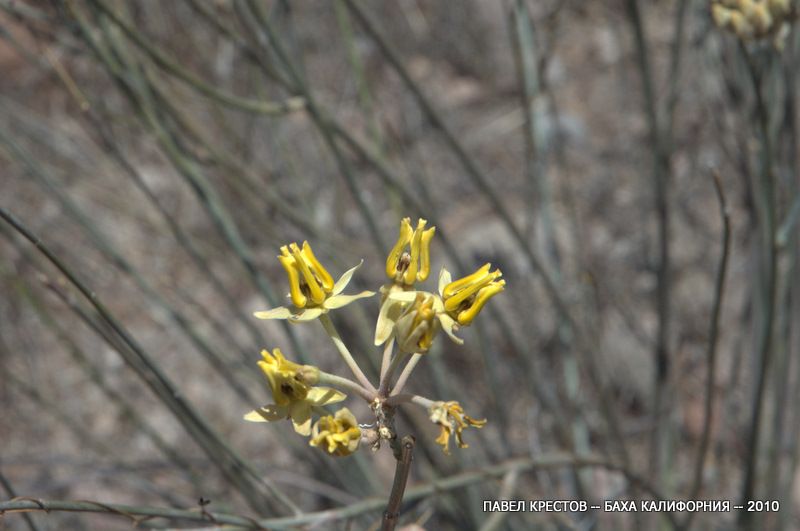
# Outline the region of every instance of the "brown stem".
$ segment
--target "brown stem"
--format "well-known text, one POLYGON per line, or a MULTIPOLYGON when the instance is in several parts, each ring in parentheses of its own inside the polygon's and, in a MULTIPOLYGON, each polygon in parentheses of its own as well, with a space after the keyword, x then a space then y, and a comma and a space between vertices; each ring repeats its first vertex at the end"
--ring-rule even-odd
POLYGON ((395 475, 392 488, 386 510, 383 515, 381 531, 393 531, 399 519, 400 513, 400 507, 405 490, 409 473, 415 445, 415 437, 408 435, 402 438, 400 458, 397 461, 395 475))

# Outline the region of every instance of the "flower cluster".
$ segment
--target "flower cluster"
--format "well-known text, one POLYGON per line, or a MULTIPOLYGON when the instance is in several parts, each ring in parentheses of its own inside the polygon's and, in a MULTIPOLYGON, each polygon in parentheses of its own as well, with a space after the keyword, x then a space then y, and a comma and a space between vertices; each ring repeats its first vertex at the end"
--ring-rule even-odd
POLYGON ((464 342, 455 334, 459 327, 469 325, 489 299, 504 289, 505 283, 499 270, 490 271, 491 265, 487 263, 474 273, 453 282, 451 275, 444 267, 440 273, 438 294, 415 290, 413 286, 414 280, 423 280, 428 277, 430 266, 428 249, 434 228, 423 231, 427 221, 420 219, 416 229, 412 233, 409 217, 401 221, 400 235, 397 243, 388 257, 386 270, 390 283, 380 288, 383 296, 375 333, 375 346, 381 346, 394 335, 401 351, 423 353, 428 351, 438 330, 443 329, 453 341, 460 344, 464 342), (410 253, 402 251, 410 241, 410 253))
POLYGON ((791 23, 797 16, 797 7, 793 0, 712 0, 711 7, 712 16, 716 25, 731 31, 744 41, 772 38, 776 48, 782 49, 789 31, 791 23))
POLYGON ((456 333, 460 327, 470 325, 490 298, 504 290, 505 282, 500 271, 486 264, 470 275, 454 281, 444 267, 439 276, 437 293, 417 289, 416 284, 426 281, 430 274, 430 246, 436 227, 426 228, 427 220, 419 219, 414 229, 409 218, 401 220, 398 240, 387 257, 385 270, 388 282, 380 288, 381 299, 374 339, 375 346, 385 346, 378 386, 373 386, 340 337, 327 313, 375 293, 368 290, 349 296, 342 293, 361 264, 345 272, 336 282, 314 254, 308 242, 282 246, 278 258, 288 277, 290 305, 254 313, 259 319, 283 319, 296 323, 319 320, 353 374, 356 381, 287 360, 277 347, 271 353, 264 351, 258 364, 267 380, 274 402, 247 413, 244 418, 252 423, 290 419, 296 432, 309 438, 309 444, 335 456, 347 456, 356 451, 362 439, 379 449, 381 440, 388 440, 393 449, 397 451, 397 438, 394 426, 394 409, 405 402, 427 408, 432 422, 442 429, 436 441, 448 454, 451 434, 460 448, 467 448, 461 432, 468 427, 482 428, 487 421, 468 417, 457 402, 436 402, 421 396, 400 393, 421 356, 428 352, 441 329, 458 345, 464 342, 456 333), (360 426, 349 408, 342 408, 332 414, 325 407, 344 401, 346 396, 338 387, 363 398, 375 414, 375 422, 360 426), (395 380, 395 372, 404 362, 405 366, 395 380))
POLYGON ((272 355, 265 350, 261 352, 263 359, 258 364, 269 383, 275 403, 261 407, 245 415, 246 420, 254 422, 272 421, 290 418, 297 433, 307 436, 311 433, 311 422, 312 412, 326 405, 340 402, 345 399, 346 395, 335 389, 327 387, 312 387, 313 384, 319 381, 319 369, 313 366, 299 365, 285 359, 279 349, 275 348, 272 355))

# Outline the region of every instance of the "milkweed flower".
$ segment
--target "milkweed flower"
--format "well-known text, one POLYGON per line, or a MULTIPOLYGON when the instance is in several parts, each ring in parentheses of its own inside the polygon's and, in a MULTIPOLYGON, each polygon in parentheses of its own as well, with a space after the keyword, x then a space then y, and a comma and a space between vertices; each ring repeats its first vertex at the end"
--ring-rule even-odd
POLYGON ((335 456, 348 456, 357 450, 361 439, 361 432, 356 419, 348 408, 342 408, 333 415, 322 416, 313 426, 309 444, 314 447, 319 447, 335 456))
POLYGON ((451 435, 455 434, 455 439, 459 448, 468 448, 468 444, 463 441, 462 435, 462 431, 469 427, 482 428, 488 420, 484 419, 480 420, 474 419, 466 415, 462 407, 458 402, 454 401, 444 402, 440 401, 435 403, 429 408, 430 420, 441 427, 441 431, 439 436, 435 442, 441 445, 445 454, 449 455, 449 443, 451 435))
POLYGON ((418 291, 413 302, 409 304, 395 324, 395 331, 398 348, 403 352, 412 353, 424 353, 428 351, 439 328, 439 323, 436 319, 435 296, 418 291))
POLYGON ((501 279, 502 273, 499 269, 490 272, 491 264, 487 263, 472 274, 452 282, 450 273, 443 267, 439 280, 439 292, 443 301, 445 312, 460 325, 465 326, 469 325, 489 299, 504 290, 505 280, 501 279))
MULTIPOLYGON (((401 344, 401 349, 408 351, 413 341, 411 334, 415 332, 419 334, 416 339, 419 348, 411 352, 423 352, 428 350, 435 334, 442 328, 456 344, 463 344, 463 340, 454 334, 460 325, 445 312, 443 300, 437 295, 423 291, 404 291, 393 286, 385 297, 377 320, 374 344, 379 346, 386 342, 394 334, 406 345, 405 349, 401 344), (433 311, 433 315, 439 323, 431 322, 429 311, 409 317, 419 296, 428 301, 427 308, 433 311), (400 327, 400 321, 405 318, 404 324, 400 327), (424 324, 428 329, 419 328, 424 324)), ((421 309, 422 303, 416 309, 421 309)))
POLYGON ((746 41, 771 37, 776 48, 782 49, 791 24, 797 16, 797 7, 793 0, 711 0, 711 14, 715 24, 721 28, 729 29, 741 40, 746 41))
POLYGON ((262 319, 286 319, 293 323, 312 320, 327 312, 344 306, 358 299, 373 296, 374 292, 366 291, 353 295, 343 295, 342 291, 346 288, 361 263, 347 271, 334 283, 333 278, 315 257, 309 243, 304 240, 302 249, 295 243, 280 247, 281 255, 277 257, 288 274, 290 289, 289 295, 295 310, 285 307, 280 307, 269 310, 254 312, 255 317, 262 319))
POLYGON ((387 257, 386 266, 386 273, 389 280, 396 284, 409 288, 417 281, 423 282, 428 278, 430 271, 430 257, 429 250, 431 240, 435 232, 435 226, 425 230, 427 221, 419 218, 416 229, 411 228, 410 218, 403 218, 401 222, 399 236, 397 241, 387 257))
POLYGON ((335 389, 326 387, 312 387, 319 379, 319 368, 307 365, 301 365, 287 360, 276 347, 271 355, 267 350, 262 350, 262 358, 258 364, 268 381, 275 403, 263 406, 246 414, 243 419, 253 422, 267 422, 290 418, 296 432, 307 437, 311 432, 311 416, 314 409, 330 404, 340 402, 346 398, 345 394, 335 389))

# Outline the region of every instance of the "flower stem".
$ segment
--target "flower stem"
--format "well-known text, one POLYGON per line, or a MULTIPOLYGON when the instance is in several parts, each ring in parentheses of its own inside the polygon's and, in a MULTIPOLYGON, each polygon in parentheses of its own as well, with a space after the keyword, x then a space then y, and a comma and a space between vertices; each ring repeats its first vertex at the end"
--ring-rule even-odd
POLYGON ((368 402, 372 402, 375 396, 374 391, 372 392, 350 379, 322 371, 319 372, 319 384, 334 386, 354 393, 362 397, 368 402))
POLYGON ((386 343, 383 354, 380 375, 380 381, 383 381, 390 365, 391 357, 393 351, 394 341, 394 337, 391 337, 386 343))
POLYGON ((380 380, 378 392, 379 396, 386 397, 389 395, 391 382, 393 374, 395 373, 397 368, 408 356, 408 354, 404 352, 398 351, 392 359, 385 373, 380 380))
POLYGON ((436 402, 427 398, 417 395, 413 395, 410 399, 411 402, 424 408, 428 410, 433 407, 436 402))
POLYGON ((336 330, 334 325, 327 314, 321 314, 319 319, 328 334, 342 357, 353 373, 364 388, 373 393, 377 392, 375 387, 371 384, 349 351, 336 330))
POLYGON ((423 355, 419 353, 414 353, 411 357, 400 375, 393 390, 392 391, 392 395, 397 395, 402 390, 411 374, 422 356, 423 355))
POLYGON ((388 398, 384 402, 385 407, 396 407, 404 403, 411 402, 416 395, 406 393, 402 394, 394 394, 388 398))

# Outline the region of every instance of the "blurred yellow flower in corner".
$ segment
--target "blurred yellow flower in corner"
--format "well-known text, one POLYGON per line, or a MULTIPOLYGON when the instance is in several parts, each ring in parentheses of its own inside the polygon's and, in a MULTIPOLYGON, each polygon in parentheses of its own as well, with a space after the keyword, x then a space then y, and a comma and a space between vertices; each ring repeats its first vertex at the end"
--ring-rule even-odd
POLYGON ((441 427, 441 431, 439 436, 435 442, 441 445, 445 454, 449 455, 449 439, 454 432, 456 442, 459 448, 469 448, 462 438, 462 431, 468 427, 482 428, 488 420, 484 419, 480 420, 474 419, 466 415, 462 407, 458 402, 454 401, 444 402, 440 401, 434 403, 429 410, 430 416, 430 420, 441 427))
POLYGON ((314 447, 320 447, 333 456, 348 456, 357 450, 361 437, 361 431, 353 414, 345 407, 336 412, 334 416, 329 415, 322 417, 314 424, 309 444, 314 447))
POLYGON ((713 21, 718 27, 730 30, 741 40, 746 41, 771 37, 776 50, 782 50, 791 26, 797 18, 797 7, 792 0, 711 0, 711 13, 713 21))
POLYGON ((347 271, 334 283, 333 278, 315 257, 309 243, 305 240, 301 249, 295 242, 281 248, 281 255, 277 257, 288 274, 290 289, 289 296, 295 309, 284 307, 255 312, 254 316, 260 319, 286 319, 293 323, 312 320, 327 312, 344 306, 358 299, 373 296, 374 292, 366 291, 353 295, 341 295, 361 263, 347 271))
POLYGON ((311 432, 311 415, 314 408, 339 402, 346 398, 345 394, 335 389, 326 387, 311 387, 319 378, 319 368, 307 365, 302 365, 286 360, 279 349, 275 348, 272 354, 265 350, 261 351, 263 359, 258 361, 259 366, 269 382, 275 404, 269 404, 248 413, 244 416, 245 420, 253 422, 269 422, 288 418, 292 420, 295 431, 307 437, 311 432))

